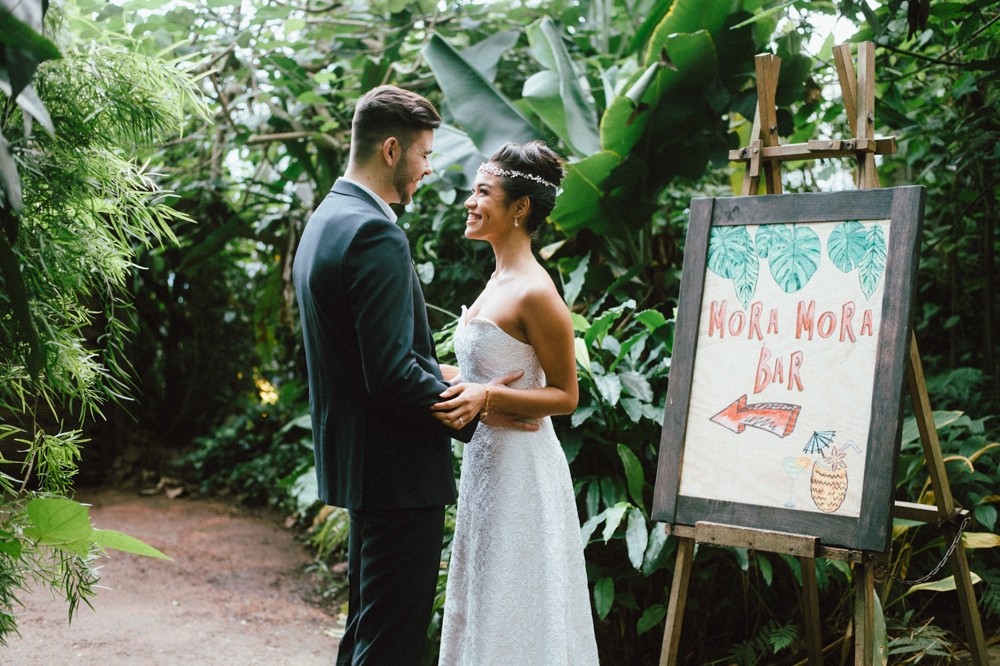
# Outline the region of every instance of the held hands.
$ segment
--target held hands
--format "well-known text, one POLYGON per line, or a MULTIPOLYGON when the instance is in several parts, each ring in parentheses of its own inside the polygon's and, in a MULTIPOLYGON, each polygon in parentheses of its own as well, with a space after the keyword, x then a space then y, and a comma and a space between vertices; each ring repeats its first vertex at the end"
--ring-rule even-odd
POLYGON ((442 401, 432 405, 433 415, 441 422, 452 429, 459 430, 471 422, 478 414, 481 422, 492 426, 508 428, 531 432, 540 429, 537 422, 519 420, 515 415, 496 410, 490 403, 490 386, 505 386, 517 380, 523 375, 523 371, 518 370, 485 384, 463 382, 460 377, 454 377, 452 385, 441 394, 442 401))

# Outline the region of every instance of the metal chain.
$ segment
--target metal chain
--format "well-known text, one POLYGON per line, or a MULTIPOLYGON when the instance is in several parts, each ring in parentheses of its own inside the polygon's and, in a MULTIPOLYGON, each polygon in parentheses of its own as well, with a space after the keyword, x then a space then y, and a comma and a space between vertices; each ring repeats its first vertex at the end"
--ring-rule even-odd
MULTIPOLYGON (((971 519, 971 515, 966 512, 951 543, 944 556, 933 569, 929 573, 918 579, 906 579, 892 574, 884 564, 879 560, 873 561, 875 567, 886 576, 895 580, 904 585, 916 585, 927 581, 937 574, 950 558, 961 539, 964 531, 971 519)), ((946 524, 950 522, 954 522, 957 516, 955 515, 939 522, 937 526, 943 530, 946 524)))

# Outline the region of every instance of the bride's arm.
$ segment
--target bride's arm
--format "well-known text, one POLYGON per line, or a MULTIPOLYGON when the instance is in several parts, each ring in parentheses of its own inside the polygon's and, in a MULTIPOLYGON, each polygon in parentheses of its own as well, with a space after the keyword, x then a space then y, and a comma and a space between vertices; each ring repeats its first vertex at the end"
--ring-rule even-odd
POLYGON ((575 410, 579 399, 579 389, 576 367, 574 337, 569 310, 551 282, 541 284, 525 294, 518 307, 520 324, 528 340, 538 357, 546 379, 546 386, 535 389, 520 390, 504 386, 491 388, 490 412, 495 410, 525 418, 537 418, 554 415, 570 414, 575 410))
POLYGON ((457 367, 449 364, 439 363, 444 381, 454 384, 457 379, 460 379, 460 369, 457 367))
POLYGON ((531 420, 546 416, 572 413, 577 406, 579 391, 577 378, 573 332, 569 311, 550 282, 529 290, 518 303, 518 322, 536 353, 546 377, 546 386, 533 389, 517 389, 501 384, 489 384, 489 406, 486 410, 484 387, 478 384, 456 384, 441 394, 442 401, 433 406, 437 417, 446 423, 458 415, 475 414, 483 410, 489 411, 484 423, 505 427, 517 427, 521 419, 531 420))

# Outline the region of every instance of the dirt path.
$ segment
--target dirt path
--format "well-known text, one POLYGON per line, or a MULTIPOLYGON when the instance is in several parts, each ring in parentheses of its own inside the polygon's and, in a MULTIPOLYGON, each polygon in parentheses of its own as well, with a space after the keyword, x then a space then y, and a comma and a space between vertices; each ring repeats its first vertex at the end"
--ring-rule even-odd
POLYGON ((92 505, 91 518, 96 527, 123 531, 146 541, 174 558, 169 562, 114 552, 101 562, 101 588, 93 600, 94 612, 84 606, 68 626, 66 604, 43 590, 21 597, 25 607, 18 616, 20 638, 13 637, 6 648, 0 647, 0 664, 15 666, 95 664, 102 666, 163 665, 327 665, 333 663, 343 623, 307 600, 313 587, 304 570, 311 556, 295 536, 272 519, 261 518, 217 500, 139 496, 135 491, 80 491, 77 500, 92 505))

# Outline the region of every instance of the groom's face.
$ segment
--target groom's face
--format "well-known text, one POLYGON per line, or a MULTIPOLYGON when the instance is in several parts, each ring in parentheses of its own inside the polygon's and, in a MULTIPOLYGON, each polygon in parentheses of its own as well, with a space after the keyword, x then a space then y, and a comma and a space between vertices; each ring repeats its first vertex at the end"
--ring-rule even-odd
POLYGON ((402 158, 396 163, 394 172, 393 181, 394 188, 402 205, 409 205, 421 179, 432 172, 428 156, 432 153, 433 137, 433 130, 420 130, 411 136, 411 142, 406 146, 402 158))

